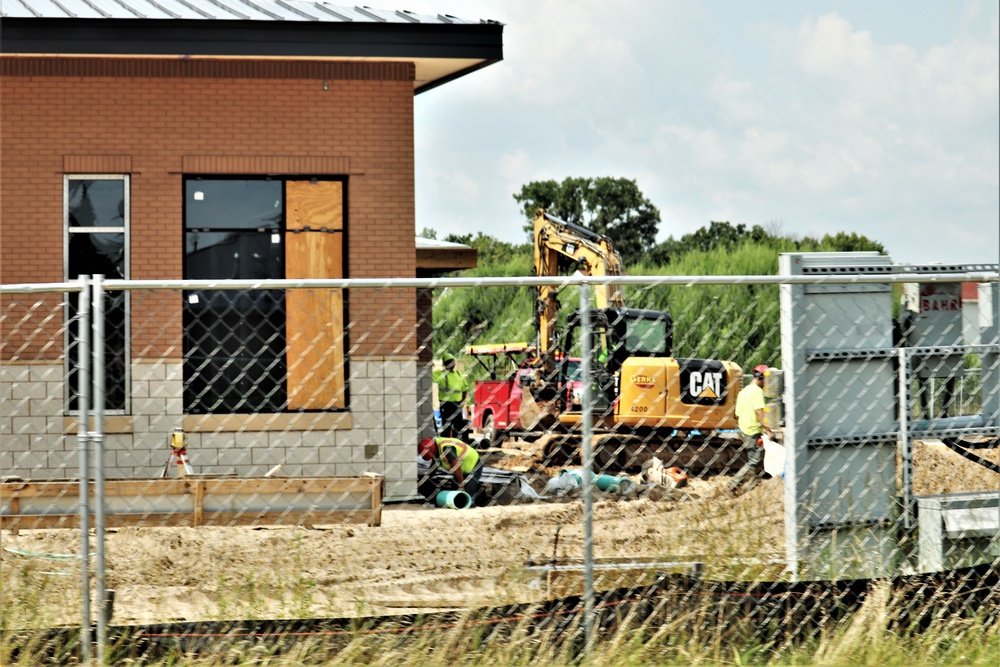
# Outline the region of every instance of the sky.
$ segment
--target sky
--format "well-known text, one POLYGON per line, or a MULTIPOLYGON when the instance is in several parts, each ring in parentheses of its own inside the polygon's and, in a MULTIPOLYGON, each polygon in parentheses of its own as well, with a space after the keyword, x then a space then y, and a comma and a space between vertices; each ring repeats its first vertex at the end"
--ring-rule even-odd
POLYGON ((682 0, 399 0, 378 7, 503 22, 504 60, 415 97, 416 233, 431 227, 439 236, 481 232, 512 243, 526 242, 521 209, 513 197, 527 182, 603 176, 632 179, 662 214, 657 240, 682 236, 718 220, 797 237, 856 232, 884 245, 895 263, 995 263, 1000 261, 1000 43, 997 0, 694 1, 682 0))

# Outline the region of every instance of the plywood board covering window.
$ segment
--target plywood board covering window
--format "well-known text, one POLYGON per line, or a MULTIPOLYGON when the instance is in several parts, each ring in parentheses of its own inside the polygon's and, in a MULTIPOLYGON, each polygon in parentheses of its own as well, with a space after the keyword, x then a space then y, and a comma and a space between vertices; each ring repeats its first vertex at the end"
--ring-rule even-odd
MULTIPOLYGON (((342 409, 346 408, 344 350, 343 290, 321 289, 296 289, 288 291, 286 299, 287 317, 288 409, 342 409)), ((286 278, 343 278, 343 183, 338 181, 286 181, 286 278)))

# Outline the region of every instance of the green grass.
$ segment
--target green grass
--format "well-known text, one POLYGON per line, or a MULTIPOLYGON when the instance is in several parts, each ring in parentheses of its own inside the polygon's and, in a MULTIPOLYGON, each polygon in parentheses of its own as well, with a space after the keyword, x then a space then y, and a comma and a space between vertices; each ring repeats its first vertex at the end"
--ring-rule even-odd
MULTIPOLYGON (((593 667, 631 667, 667 665, 722 666, 765 665, 769 666, 820 665, 827 667, 904 667, 930 665, 963 665, 996 667, 1000 658, 1000 624, 995 603, 980 610, 977 616, 963 618, 947 613, 944 604, 930 628, 899 627, 897 620, 907 601, 894 595, 888 585, 876 586, 859 609, 840 621, 784 641, 764 642, 738 614, 721 624, 715 612, 695 606, 682 612, 665 601, 650 615, 646 608, 641 621, 627 614, 616 619, 618 630, 600 635, 588 655, 583 650, 581 629, 577 626, 539 630, 539 620, 526 613, 522 621, 497 626, 472 612, 463 620, 448 624, 430 620, 414 631, 403 632, 403 627, 358 628, 338 636, 288 636, 276 641, 254 643, 242 639, 218 640, 209 655, 188 655, 178 651, 147 662, 132 655, 134 647, 127 640, 107 650, 109 663, 188 667, 214 667, 223 665, 298 666, 385 665, 395 667, 433 667, 502 665, 552 667, 567 665, 589 665, 593 667)), ((45 646, 4 633, 0 640, 0 665, 64 664, 69 658, 64 648, 52 654, 45 646)))

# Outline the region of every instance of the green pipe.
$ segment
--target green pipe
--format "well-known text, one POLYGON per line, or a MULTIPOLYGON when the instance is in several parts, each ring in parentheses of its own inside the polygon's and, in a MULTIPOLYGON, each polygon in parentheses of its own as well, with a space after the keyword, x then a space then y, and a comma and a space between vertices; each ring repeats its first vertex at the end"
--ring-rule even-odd
POLYGON ((459 490, 443 490, 438 492, 435 499, 438 507, 454 509, 468 509, 472 504, 471 497, 466 492, 459 490))

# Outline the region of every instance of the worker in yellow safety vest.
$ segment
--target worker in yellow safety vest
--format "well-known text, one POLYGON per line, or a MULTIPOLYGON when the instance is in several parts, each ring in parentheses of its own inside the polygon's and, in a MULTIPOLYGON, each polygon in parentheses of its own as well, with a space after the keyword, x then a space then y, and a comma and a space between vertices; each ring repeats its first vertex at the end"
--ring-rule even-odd
POLYGON ((464 491, 471 497, 473 504, 483 501, 481 480, 482 468, 478 452, 470 445, 456 438, 439 437, 437 438, 425 438, 420 441, 418 451, 420 457, 435 464, 453 477, 458 489, 464 491))
POLYGON ((438 388, 439 405, 442 427, 440 434, 446 437, 457 438, 467 443, 471 442, 468 424, 463 411, 463 406, 471 389, 471 382, 462 374, 455 370, 456 362, 455 356, 445 351, 441 357, 443 365, 443 370, 433 372, 433 379, 438 388))
POLYGON ((739 428, 744 440, 743 448, 748 457, 747 462, 736 474, 728 485, 729 492, 733 494, 748 493, 759 483, 764 474, 763 460, 764 456, 763 443, 760 437, 765 434, 770 438, 774 437, 770 427, 764 424, 764 416, 765 398, 763 388, 768 368, 765 364, 754 367, 751 383, 739 392, 735 407, 739 428))

